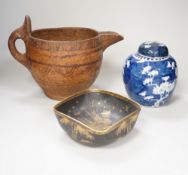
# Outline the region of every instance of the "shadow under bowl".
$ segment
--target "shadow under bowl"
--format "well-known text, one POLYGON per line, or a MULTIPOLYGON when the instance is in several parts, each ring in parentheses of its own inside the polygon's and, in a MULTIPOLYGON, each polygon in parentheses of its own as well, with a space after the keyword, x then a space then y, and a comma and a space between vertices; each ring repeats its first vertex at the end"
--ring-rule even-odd
POLYGON ((61 102, 57 104, 54 108, 55 113, 59 122, 62 127, 68 134, 72 139, 80 143, 92 146, 98 146, 110 143, 119 137, 124 136, 131 131, 134 126, 140 111, 140 106, 136 103, 129 99, 120 95, 107 91, 94 89, 96 90, 85 90, 65 99, 61 102))

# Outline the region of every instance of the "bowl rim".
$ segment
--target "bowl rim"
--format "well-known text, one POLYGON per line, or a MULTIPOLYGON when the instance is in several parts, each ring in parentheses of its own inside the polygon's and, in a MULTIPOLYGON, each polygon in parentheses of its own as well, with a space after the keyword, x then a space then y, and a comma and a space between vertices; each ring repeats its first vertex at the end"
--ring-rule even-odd
POLYGON ((102 135, 106 134, 110 132, 116 127, 123 121, 128 119, 129 118, 130 118, 136 114, 138 115, 141 109, 141 106, 136 102, 128 98, 113 92, 105 90, 99 89, 88 89, 81 91, 74 94, 68 97, 67 97, 60 102, 56 104, 53 108, 54 111, 58 118, 62 116, 63 117, 65 117, 74 122, 75 122, 80 125, 88 129, 93 133, 98 135, 102 135), (74 99, 76 97, 86 94, 91 93, 95 93, 93 92, 98 92, 103 94, 107 94, 108 95, 113 96, 127 102, 127 101, 132 104, 132 105, 136 107, 136 110, 135 110, 129 114, 124 116, 119 120, 111 125, 105 129, 101 130, 98 130, 88 126, 88 125, 71 116, 67 115, 64 113, 57 110, 58 107, 63 104, 70 100, 74 99))

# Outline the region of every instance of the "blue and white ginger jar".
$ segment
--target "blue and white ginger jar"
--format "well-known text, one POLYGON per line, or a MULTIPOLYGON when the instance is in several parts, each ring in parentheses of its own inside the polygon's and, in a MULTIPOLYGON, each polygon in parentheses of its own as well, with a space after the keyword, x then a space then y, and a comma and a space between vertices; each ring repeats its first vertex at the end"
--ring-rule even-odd
POLYGON ((132 99, 145 106, 152 106, 157 107, 166 103, 172 95, 174 89, 176 84, 177 78, 177 66, 176 62, 173 57, 169 55, 167 46, 161 43, 155 42, 145 42, 139 46, 138 52, 129 56, 126 61, 123 72, 123 77, 125 85, 127 92, 132 99))

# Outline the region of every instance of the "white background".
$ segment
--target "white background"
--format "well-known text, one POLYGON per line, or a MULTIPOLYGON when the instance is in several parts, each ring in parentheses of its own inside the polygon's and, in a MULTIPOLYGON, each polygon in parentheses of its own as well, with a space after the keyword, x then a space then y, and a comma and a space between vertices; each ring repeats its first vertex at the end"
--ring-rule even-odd
MULTIPOLYGON (((66 175, 79 174, 100 175, 123 174, 136 175, 140 174, 145 175, 188 175, 188 67, 187 69, 188 62, 188 0, 182 0, 98 0, 30 0, 1 0, 0 3, 0 175, 66 175), (137 50, 139 44, 145 41, 152 40, 163 42, 168 46, 171 54, 176 58, 179 68, 179 80, 173 97, 169 104, 157 109, 143 107, 138 120, 134 129, 129 135, 109 145, 97 148, 92 148, 78 144, 70 139, 60 127, 52 110, 57 101, 51 100, 46 97, 25 68, 13 59, 8 50, 7 45, 7 41, 11 32, 22 25, 25 14, 30 14, 33 24, 33 29, 49 27, 76 26, 90 27, 101 31, 108 30, 115 31, 125 36, 125 40, 110 47, 105 51, 101 71, 93 87, 109 90, 127 96, 122 80, 122 67, 127 56, 137 50)), ((18 46, 23 50, 23 46, 19 41, 18 46)))

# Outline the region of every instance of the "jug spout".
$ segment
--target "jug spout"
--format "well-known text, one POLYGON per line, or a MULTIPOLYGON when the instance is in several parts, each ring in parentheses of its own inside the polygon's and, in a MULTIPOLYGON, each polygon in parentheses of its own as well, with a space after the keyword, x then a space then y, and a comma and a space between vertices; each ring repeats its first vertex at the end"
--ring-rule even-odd
POLYGON ((124 39, 124 37, 115 32, 108 31, 106 32, 100 32, 99 34, 102 44, 102 46, 103 50, 104 50, 111 45, 115 43, 124 39))

